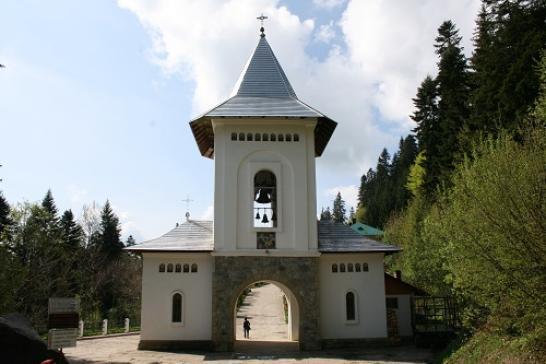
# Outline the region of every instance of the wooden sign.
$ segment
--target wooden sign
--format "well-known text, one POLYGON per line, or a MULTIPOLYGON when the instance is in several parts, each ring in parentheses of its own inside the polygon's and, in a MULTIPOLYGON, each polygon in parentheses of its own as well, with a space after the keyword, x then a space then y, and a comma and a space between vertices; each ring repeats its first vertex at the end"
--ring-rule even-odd
POLYGON ((71 347, 75 347, 77 339, 78 333, 78 328, 74 329, 50 329, 48 335, 48 348, 55 350, 60 348, 71 347))

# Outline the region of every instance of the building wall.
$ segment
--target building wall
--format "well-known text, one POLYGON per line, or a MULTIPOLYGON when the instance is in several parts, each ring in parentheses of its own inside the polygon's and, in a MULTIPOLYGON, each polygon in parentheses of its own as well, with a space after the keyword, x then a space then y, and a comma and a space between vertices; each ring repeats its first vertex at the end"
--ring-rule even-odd
POLYGON ((141 340, 161 340, 165 341, 182 340, 211 340, 212 288, 212 257, 207 253, 143 253, 142 300, 141 323, 141 340), (166 265, 170 263, 174 265, 178 263, 198 264, 198 273, 182 273, 170 272, 159 273, 159 267, 162 263, 166 265), (183 308, 182 323, 171 323, 172 303, 172 294, 176 291, 183 293, 183 308))
POLYGON ((364 339, 387 338, 386 312, 384 278, 383 253, 352 254, 322 254, 319 260, 320 282, 320 309, 321 335, 323 339, 364 339), (355 322, 347 322, 345 296, 348 291, 352 291, 356 294, 357 302, 357 313, 355 322), (344 263, 346 267, 350 263, 368 263, 368 272, 339 272, 339 263, 344 263), (335 262, 338 266, 338 273, 332 273, 332 266, 335 262))
POLYGON ((407 295, 388 295, 385 297, 392 298, 398 298, 398 309, 393 309, 396 313, 398 325, 398 334, 401 336, 412 336, 413 332, 411 324, 411 308, 410 297, 412 296, 405 294, 407 295))
POLYGON ((267 254, 263 251, 256 250, 256 231, 263 231, 253 226, 254 220, 253 200, 254 194, 254 174, 262 169, 271 170, 277 177, 278 227, 264 230, 276 232, 276 253, 282 252, 304 256, 310 252, 317 253, 315 158, 314 147, 314 128, 317 120, 271 120, 263 119, 237 120, 215 119, 213 123, 215 140, 215 216, 214 220, 215 238, 215 251, 219 254, 232 252, 261 255, 267 254), (299 141, 284 142, 231 140, 232 133, 273 134, 298 134, 299 141))

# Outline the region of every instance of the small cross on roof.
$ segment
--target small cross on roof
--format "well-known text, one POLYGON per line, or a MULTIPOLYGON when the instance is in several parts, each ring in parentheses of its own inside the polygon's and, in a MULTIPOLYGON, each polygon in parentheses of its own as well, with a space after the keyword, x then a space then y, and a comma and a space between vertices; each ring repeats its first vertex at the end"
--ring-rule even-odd
POLYGON ((264 30, 263 24, 265 19, 268 19, 268 17, 263 15, 263 12, 259 17, 255 18, 261 21, 261 26, 260 30, 261 32, 261 37, 265 37, 264 30))

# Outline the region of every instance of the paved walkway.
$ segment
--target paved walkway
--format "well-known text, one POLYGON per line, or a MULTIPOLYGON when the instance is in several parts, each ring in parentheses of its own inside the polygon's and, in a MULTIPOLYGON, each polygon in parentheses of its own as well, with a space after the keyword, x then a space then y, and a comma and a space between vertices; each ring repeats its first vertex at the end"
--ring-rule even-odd
POLYGON ((237 313, 236 328, 236 340, 245 340, 243 334, 243 325, 244 317, 248 317, 251 324, 250 341, 288 341, 288 326, 284 320, 284 313, 282 297, 283 293, 278 287, 273 284, 267 284, 260 287, 253 288, 247 297, 237 313))
POLYGON ((432 357, 428 350, 408 346, 393 348, 359 349, 318 351, 314 352, 280 353, 254 354, 246 353, 209 353, 199 352, 195 353, 142 351, 137 350, 139 335, 78 341, 78 346, 74 348, 66 348, 64 351, 70 364, 167 364, 200 363, 212 362, 214 364, 252 364, 259 363, 282 364, 350 364, 356 363, 373 364, 416 364, 427 363, 432 357))

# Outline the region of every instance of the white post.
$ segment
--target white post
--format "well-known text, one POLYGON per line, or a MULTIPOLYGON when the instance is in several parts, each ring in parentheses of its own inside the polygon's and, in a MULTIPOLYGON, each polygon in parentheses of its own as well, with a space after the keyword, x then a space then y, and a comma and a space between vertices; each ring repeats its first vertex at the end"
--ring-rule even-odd
POLYGON ((130 322, 129 318, 125 318, 124 321, 124 329, 125 333, 128 333, 130 330, 130 322))
POLYGON ((84 327, 84 322, 83 320, 79 320, 79 326, 78 324, 79 333, 79 337, 83 337, 84 327))
POLYGON ((107 319, 103 319, 102 324, 102 335, 107 335, 108 321, 107 319))

